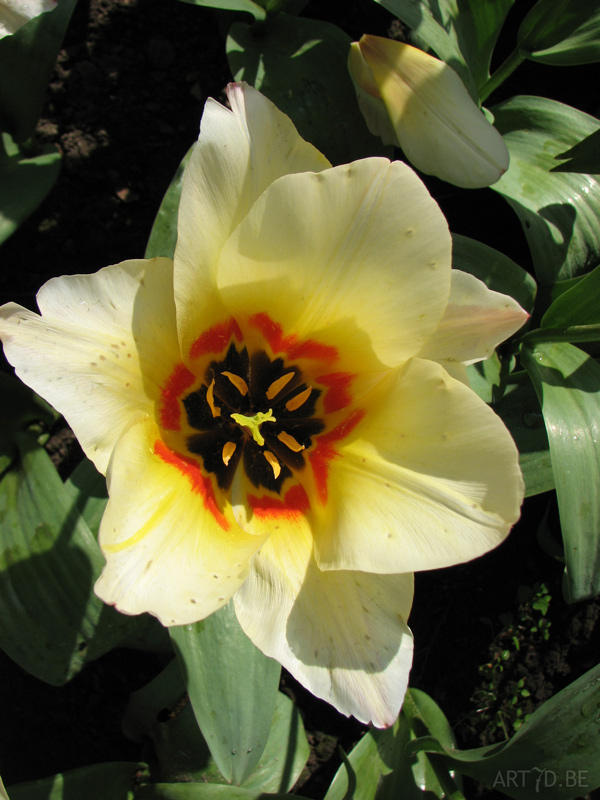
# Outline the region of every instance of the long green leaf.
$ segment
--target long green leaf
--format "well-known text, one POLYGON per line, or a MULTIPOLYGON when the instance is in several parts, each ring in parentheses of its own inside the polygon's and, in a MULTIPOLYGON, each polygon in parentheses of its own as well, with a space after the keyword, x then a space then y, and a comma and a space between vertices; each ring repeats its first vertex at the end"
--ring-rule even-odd
POLYGON ((15 33, 0 40, 0 130, 8 132, 18 143, 32 136, 43 106, 47 86, 67 27, 77 0, 59 0, 57 7, 30 20, 15 33))
POLYGON ((134 784, 139 773, 147 770, 147 764, 132 762, 114 762, 94 765, 72 770, 50 777, 35 781, 17 784, 10 787, 10 800, 134 800, 134 784))
POLYGON ((346 66, 351 38, 336 26, 329 23, 280 13, 261 27, 234 22, 229 32, 226 45, 228 61, 235 80, 245 80, 263 93, 291 118, 301 135, 313 144, 335 164, 345 163, 371 155, 387 154, 389 150, 370 134, 359 110, 354 89, 346 66))
POLYGON ((558 500, 566 563, 565 575, 567 600, 571 602, 594 596, 600 591, 600 366, 587 354, 570 344, 562 343, 540 343, 533 349, 522 347, 522 361, 530 375, 541 403, 548 437, 558 500))
POLYGON ((164 196, 154 222, 145 253, 145 258, 162 257, 173 258, 177 239, 177 229, 178 211, 185 169, 190 158, 194 146, 193 144, 182 160, 164 196))
POLYGON ((555 156, 555 159, 563 162, 553 167, 552 172, 570 172, 587 173, 596 175, 600 174, 600 129, 595 132, 588 135, 568 150, 555 156))
POLYGON ((171 628, 170 632, 198 724, 222 775, 227 781, 241 784, 251 774, 258 763, 266 745, 275 706, 281 665, 262 654, 245 635, 238 623, 232 602, 206 619, 195 624, 171 628))
POLYGON ((415 740, 407 746, 407 756, 421 751, 443 753, 450 767, 483 782, 516 800, 529 800, 540 796, 547 800, 562 800, 587 794, 600 785, 600 760, 598 756, 598 739, 600 735, 600 665, 593 668, 538 708, 513 737, 505 743, 464 751, 454 750, 437 740, 434 735, 415 740))
POLYGON ((595 0, 539 0, 523 20, 519 29, 517 39, 520 51, 530 59, 552 65, 576 65, 600 61, 600 8, 595 0))
MULTIPOLYGON (((415 800, 425 796, 431 799, 444 797, 444 790, 440 784, 438 773, 445 771, 449 781, 452 781, 444 764, 440 763, 433 765, 437 757, 431 758, 423 753, 408 757, 406 751, 408 743, 423 733, 420 723, 422 707, 427 711, 431 731, 445 747, 454 747, 454 739, 448 722, 433 700, 419 690, 410 689, 407 693, 401 715, 393 726, 386 730, 370 730, 353 749, 347 760, 339 769, 326 795, 325 800, 343 800, 350 797, 354 800, 415 800), (351 792, 351 783, 356 784, 351 792)), ((459 792, 454 798, 463 797, 459 792)))
POLYGON ((62 685, 76 674, 85 663, 105 653, 146 622, 146 618, 125 617, 103 603, 94 595, 93 586, 104 564, 98 545, 46 453, 31 434, 17 434, 15 438, 20 458, 18 464, 4 475, 0 483, 0 517, 2 528, 0 544, 0 646, 25 670, 53 685, 62 685))
POLYGON ((597 329, 595 339, 600 338, 600 266, 583 278, 574 286, 563 293, 553 302, 544 315, 541 321, 542 328, 551 329, 563 333, 568 333, 571 328, 584 326, 597 329))
MULTIPOLYGON (((554 489, 554 479, 548 441, 539 402, 531 382, 523 372, 516 376, 511 376, 511 380, 502 398, 492 406, 507 426, 519 450, 519 460, 525 483, 525 495, 530 496, 554 489)), ((483 365, 475 364, 469 370, 481 370, 483 365)))
POLYGON ((189 4, 220 9, 231 11, 240 11, 247 12, 253 16, 256 20, 264 20, 266 15, 265 9, 258 3, 251 0, 183 0, 181 1, 189 4))
POLYGON ((506 198, 519 217, 529 245, 539 282, 549 284, 558 279, 566 279, 586 272, 600 260, 600 184, 594 177, 584 174, 550 172, 556 165, 555 157, 600 128, 600 121, 573 108, 545 98, 519 96, 493 107, 496 126, 503 135, 510 153, 510 168, 492 188, 506 198))
POLYGON ((135 793, 135 800, 308 800, 301 795, 277 794, 265 793, 260 790, 252 790, 235 786, 211 784, 181 784, 160 783, 151 785, 144 785, 135 793))
POLYGON ((59 174, 61 158, 60 154, 53 146, 48 146, 38 155, 29 157, 19 153, 0 159, 0 244, 7 239, 32 212, 36 209, 52 188, 59 174))

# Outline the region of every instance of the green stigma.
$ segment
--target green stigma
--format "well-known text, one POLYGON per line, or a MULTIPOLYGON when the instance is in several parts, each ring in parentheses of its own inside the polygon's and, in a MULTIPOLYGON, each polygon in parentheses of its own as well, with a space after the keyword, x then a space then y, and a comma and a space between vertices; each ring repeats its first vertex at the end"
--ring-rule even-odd
POLYGON ((274 422, 277 420, 273 415, 271 408, 266 413, 262 412, 258 412, 254 415, 250 417, 239 413, 232 413, 231 416, 237 423, 244 427, 248 428, 255 442, 260 446, 264 445, 265 441, 260 431, 260 425, 264 422, 274 422))

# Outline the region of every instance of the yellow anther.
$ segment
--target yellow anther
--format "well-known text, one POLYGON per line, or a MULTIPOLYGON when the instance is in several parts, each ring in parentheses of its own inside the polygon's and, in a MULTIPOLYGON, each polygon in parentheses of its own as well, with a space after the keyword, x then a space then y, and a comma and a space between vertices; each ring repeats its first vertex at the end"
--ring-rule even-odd
POLYGON ((207 390, 206 398, 211 410, 212 416, 217 417, 221 415, 221 409, 216 406, 214 400, 214 392, 215 380, 213 379, 207 390))
POLYGON ((236 422, 244 427, 248 428, 255 442, 260 446, 264 445, 265 441, 260 431, 260 425, 264 422, 275 422, 277 418, 273 417, 272 409, 269 409, 266 413, 262 412, 258 412, 251 417, 249 417, 240 413, 232 413, 231 416, 234 420, 236 422))
POLYGON ((266 459, 272 468, 273 470, 275 480, 278 478, 281 472, 281 467, 278 460, 272 453, 268 451, 264 451, 263 455, 264 455, 266 459))
POLYGON ((266 395, 267 399, 272 400, 290 381, 295 375, 294 371, 284 375, 273 382, 266 391, 266 395))
POLYGON ((312 391, 312 387, 309 387, 291 399, 286 403, 286 409, 289 411, 294 411, 301 407, 306 401, 309 397, 312 391))
POLYGON ((248 388, 247 384, 243 378, 227 371, 223 371, 221 374, 227 377, 232 384, 238 389, 242 396, 246 396, 248 393, 248 388))
POLYGON ((291 450, 294 452, 299 452, 304 449, 305 449, 305 445, 301 445, 294 437, 287 433, 282 431, 278 434, 277 438, 291 450))
POLYGON ((236 444, 232 442, 228 441, 223 447, 222 454, 222 459, 225 466, 228 466, 230 460, 236 449, 236 444))

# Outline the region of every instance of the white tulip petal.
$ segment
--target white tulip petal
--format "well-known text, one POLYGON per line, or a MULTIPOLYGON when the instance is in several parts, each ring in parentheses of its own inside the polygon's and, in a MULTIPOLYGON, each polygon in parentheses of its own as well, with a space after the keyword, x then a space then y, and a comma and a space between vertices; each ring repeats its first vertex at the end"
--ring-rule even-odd
POLYGON ((132 416, 140 411, 151 413, 162 383, 178 357, 172 282, 172 263, 168 258, 125 262, 103 269, 92 275, 76 275, 52 279, 37 293, 41 316, 12 303, 0 308, 0 332, 6 356, 21 379, 46 399, 66 417, 87 455, 101 472, 105 473, 114 444, 132 416))
POLYGON ((414 358, 404 367, 390 374, 363 402, 367 413, 329 466, 327 503, 313 507, 315 552, 318 564, 324 569, 361 569, 371 572, 405 572, 433 569, 473 559, 501 543, 518 517, 524 490, 515 444, 501 420, 472 390, 449 376, 438 364, 414 358))
POLYGON ((457 363, 468 365, 488 358, 499 344, 521 328, 529 316, 512 297, 490 290, 482 281, 467 273, 453 269, 452 274, 450 297, 445 313, 436 330, 418 355, 422 358, 437 361, 452 374, 452 370, 457 363))
POLYGON ((321 572, 314 561, 310 537, 286 530, 274 533, 253 560, 249 577, 234 597, 236 613, 244 631, 263 652, 279 661, 289 672, 315 695, 331 703, 341 712, 379 727, 390 726, 399 713, 406 690, 412 657, 412 635, 406 623, 412 601, 413 575, 373 575, 361 572, 321 572))
POLYGON ((389 39, 366 35, 359 42, 362 54, 371 71, 401 147, 410 161, 420 170, 461 187, 470 188, 481 188, 495 183, 509 167, 509 153, 501 135, 486 119, 477 107, 457 74, 450 66, 412 46, 389 39))
POLYGON ((265 189, 278 178, 291 173, 322 170, 330 166, 325 157, 300 137, 290 119, 276 108, 268 99, 246 84, 231 84, 228 88, 231 111, 211 99, 207 101, 201 124, 201 134, 186 170, 178 216, 178 239, 175 257, 175 293, 178 316, 178 325, 184 358, 201 331, 221 321, 224 308, 216 291, 215 273, 221 248, 226 240, 265 189))

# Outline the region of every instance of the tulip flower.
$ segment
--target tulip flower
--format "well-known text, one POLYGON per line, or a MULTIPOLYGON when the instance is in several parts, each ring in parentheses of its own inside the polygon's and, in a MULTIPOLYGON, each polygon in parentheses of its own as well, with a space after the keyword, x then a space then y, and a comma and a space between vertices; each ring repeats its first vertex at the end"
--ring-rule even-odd
POLYGON ((30 20, 44 12, 51 10, 56 7, 56 0, 0 0, 0 39, 6 36, 14 33, 21 27, 30 20))
POLYGON ((462 81, 453 69, 445 63, 410 45, 377 36, 366 35, 351 45, 348 66, 357 94, 358 101, 370 131, 385 142, 401 148, 410 162, 421 171, 461 187, 470 188, 486 187, 496 182, 509 167, 509 153, 500 134, 486 119, 472 100, 462 81))
POLYGON ((374 157, 334 168, 265 97, 243 83, 228 89, 231 111, 209 99, 202 119, 200 136, 183 181, 175 257, 129 261, 88 274, 53 278, 38 292, 39 315, 12 303, 0 308, 0 336, 18 375, 65 415, 87 454, 108 478, 109 499, 98 536, 107 564, 95 588, 100 597, 127 614, 153 613, 166 625, 187 624, 206 617, 232 599, 241 627, 260 649, 283 664, 307 688, 342 711, 379 726, 391 725, 402 704, 412 657, 412 635, 406 623, 412 602, 413 572, 469 560, 501 543, 518 516, 524 490, 515 445, 497 415, 461 380, 460 364, 482 358, 523 323, 527 315, 511 298, 491 292, 472 276, 451 271, 451 239, 444 217, 415 173, 405 164, 374 157))

